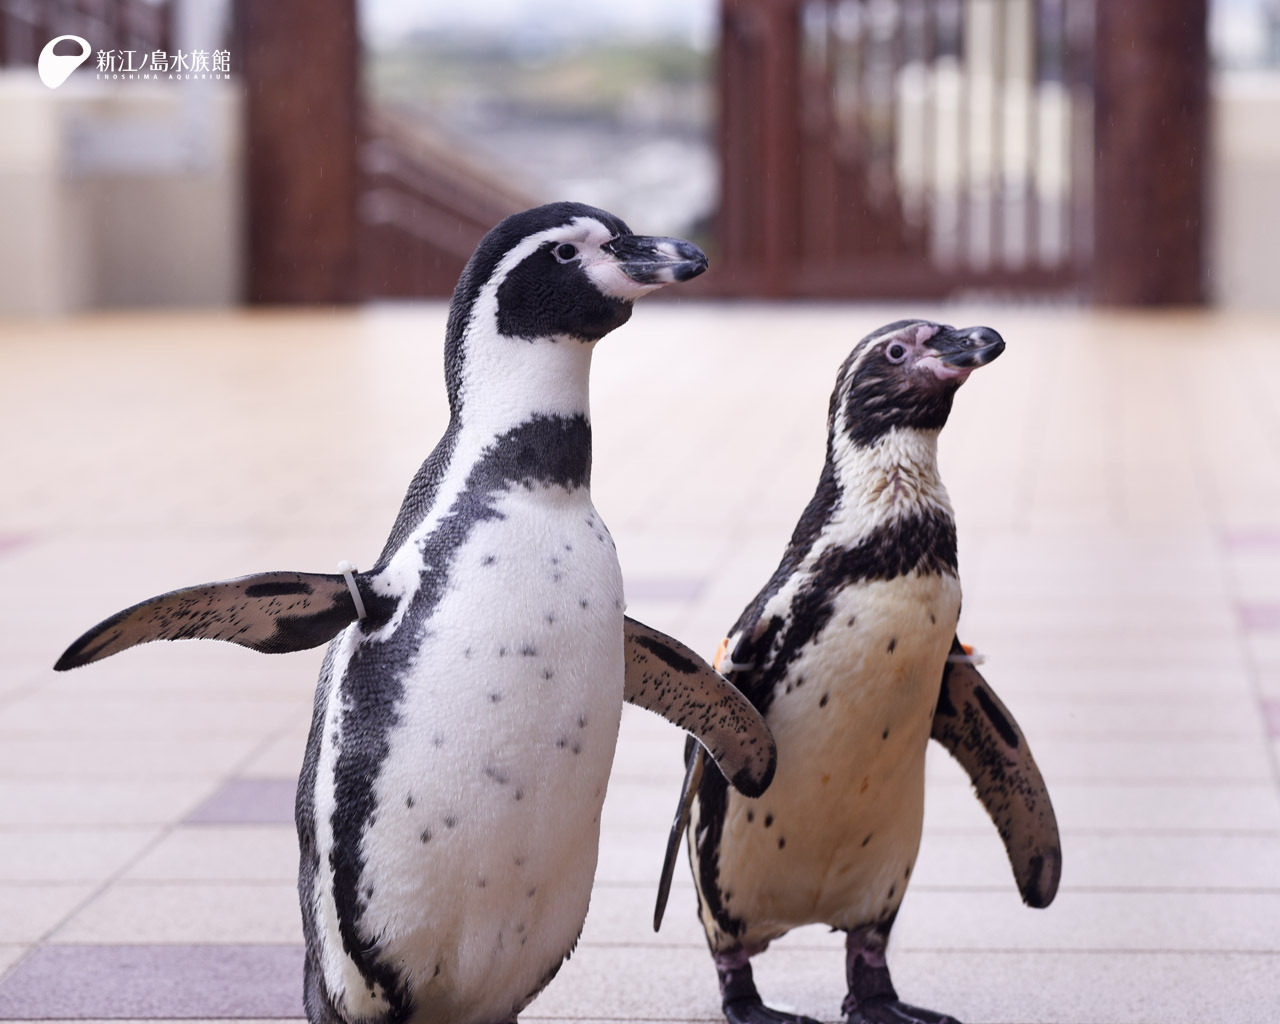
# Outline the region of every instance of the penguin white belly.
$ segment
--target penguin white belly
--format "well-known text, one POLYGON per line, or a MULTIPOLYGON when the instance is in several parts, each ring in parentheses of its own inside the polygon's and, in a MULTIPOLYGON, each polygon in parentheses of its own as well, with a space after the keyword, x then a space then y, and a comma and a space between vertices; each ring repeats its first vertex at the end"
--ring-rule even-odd
POLYGON ((899 905, 918 849, 923 817, 924 757, 943 670, 959 614, 960 586, 954 575, 912 575, 848 587, 836 598, 835 611, 824 630, 792 663, 765 716, 778 744, 778 770, 769 792, 754 801, 731 791, 719 853, 718 885, 727 913, 745 922, 748 931, 736 940, 751 951, 797 926, 817 922, 845 929, 889 918, 899 905))
MULTIPOLYGON (((427 622, 421 653, 405 682, 387 757, 377 775, 375 819, 363 836, 360 894, 365 906, 359 930, 375 940, 380 961, 396 967, 416 1007, 412 1021, 490 1024, 509 1018, 524 998, 535 993, 573 947, 585 918, 597 859, 600 815, 618 734, 624 678, 622 581, 613 543, 584 490, 518 486, 493 501, 498 515, 475 525, 453 560, 444 594, 427 622)), ((350 1017, 373 1016, 387 1007, 380 994, 366 991, 348 960, 343 973, 350 1017)), ((326 940, 330 957, 342 947, 333 929, 326 940)))

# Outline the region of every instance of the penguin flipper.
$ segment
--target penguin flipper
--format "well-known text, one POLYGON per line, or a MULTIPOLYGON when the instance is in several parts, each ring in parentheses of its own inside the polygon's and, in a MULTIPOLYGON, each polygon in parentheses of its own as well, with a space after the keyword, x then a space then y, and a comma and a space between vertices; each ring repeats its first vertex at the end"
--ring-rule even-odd
POLYGON ((654 931, 659 932, 667 903, 675 865, 681 841, 690 821, 693 800, 701 781, 705 763, 705 750, 700 743, 691 743, 686 755, 687 766, 676 815, 670 831, 656 897, 653 924, 654 931))
POLYGON ((63 671, 94 662, 138 644, 152 641, 202 638, 227 641, 265 653, 284 653, 321 646, 358 618, 356 606, 344 576, 290 572, 268 572, 175 590, 142 602, 113 615, 86 632, 65 651, 53 668, 63 671))
POLYGON ((696 736, 733 787, 749 797, 757 797, 765 791, 772 780, 776 765, 776 748, 771 734, 761 715, 739 691, 692 650, 671 637, 628 617, 625 621, 625 701, 654 712, 696 736))
MULTIPOLYGON (((964 767, 1004 843, 1024 903, 1042 909, 1053 901, 1058 887, 1062 863, 1061 843, 1054 810, 1045 784, 1026 739, 1015 720, 974 666, 966 661, 949 661, 945 668, 931 735, 964 767)), ((953 655, 965 654, 957 637, 950 648, 953 655)))

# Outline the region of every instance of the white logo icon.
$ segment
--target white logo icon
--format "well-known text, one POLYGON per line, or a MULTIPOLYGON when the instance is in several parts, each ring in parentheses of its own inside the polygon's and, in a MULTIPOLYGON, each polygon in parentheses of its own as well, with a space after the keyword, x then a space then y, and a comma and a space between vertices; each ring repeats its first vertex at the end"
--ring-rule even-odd
POLYGON ((86 61, 91 53, 91 46, 84 38, 74 35, 63 35, 53 39, 43 48, 38 59, 37 70, 41 80, 49 89, 55 89, 61 86, 74 70, 86 61), (56 44, 69 39, 79 44, 82 51, 78 56, 68 55, 58 55, 53 52, 56 44))

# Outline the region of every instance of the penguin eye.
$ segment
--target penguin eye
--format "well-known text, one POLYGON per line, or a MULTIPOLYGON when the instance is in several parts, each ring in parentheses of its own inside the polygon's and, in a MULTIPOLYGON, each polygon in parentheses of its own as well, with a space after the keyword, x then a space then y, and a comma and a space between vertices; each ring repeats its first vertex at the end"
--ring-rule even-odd
POLYGON ((903 361, 907 353, 906 349, 902 344, 894 342, 886 350, 886 356, 889 361, 893 363, 899 363, 903 361))
POLYGON ((562 264, 570 262, 578 256, 578 250, 575 245, 568 243, 563 243, 555 247, 553 253, 556 259, 562 264))

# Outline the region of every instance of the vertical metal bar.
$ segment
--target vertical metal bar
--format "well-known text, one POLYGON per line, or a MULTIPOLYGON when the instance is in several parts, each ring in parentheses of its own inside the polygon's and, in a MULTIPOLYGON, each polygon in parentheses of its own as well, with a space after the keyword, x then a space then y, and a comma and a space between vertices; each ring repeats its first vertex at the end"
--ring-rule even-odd
POLYGON ((972 195, 970 169, 971 151, 969 131, 971 125, 969 104, 971 91, 969 82, 967 53, 968 45, 965 9, 968 0, 959 0, 956 23, 957 50, 959 66, 957 106, 959 125, 957 136, 957 164, 959 171, 957 178, 957 248, 958 264, 971 265, 970 254, 970 227, 972 195))
POLYGON ((992 143, 990 156, 988 222, 987 226, 989 266, 994 267, 1004 264, 1004 242, 1005 206, 1007 201, 1005 172, 1008 158, 1005 136, 1008 64, 1008 20, 1006 16, 1006 0, 995 0, 991 3, 992 25, 991 121, 990 128, 992 143))
POLYGON ((1027 105, 1025 130, 1027 151, 1024 194, 1025 213, 1023 239, 1024 254, 1023 267, 1030 267, 1038 264, 1038 229, 1040 221, 1039 168, 1040 95, 1042 29, 1041 0, 1030 0, 1030 51, 1029 61, 1027 105))
POLYGON ((921 0, 919 21, 920 31, 920 55, 924 86, 922 117, 923 144, 921 173, 924 186, 921 198, 922 230, 927 252, 931 256, 935 217, 937 161, 936 146, 937 120, 937 89, 934 64, 936 53, 936 41, 934 36, 933 5, 929 0, 921 0))

